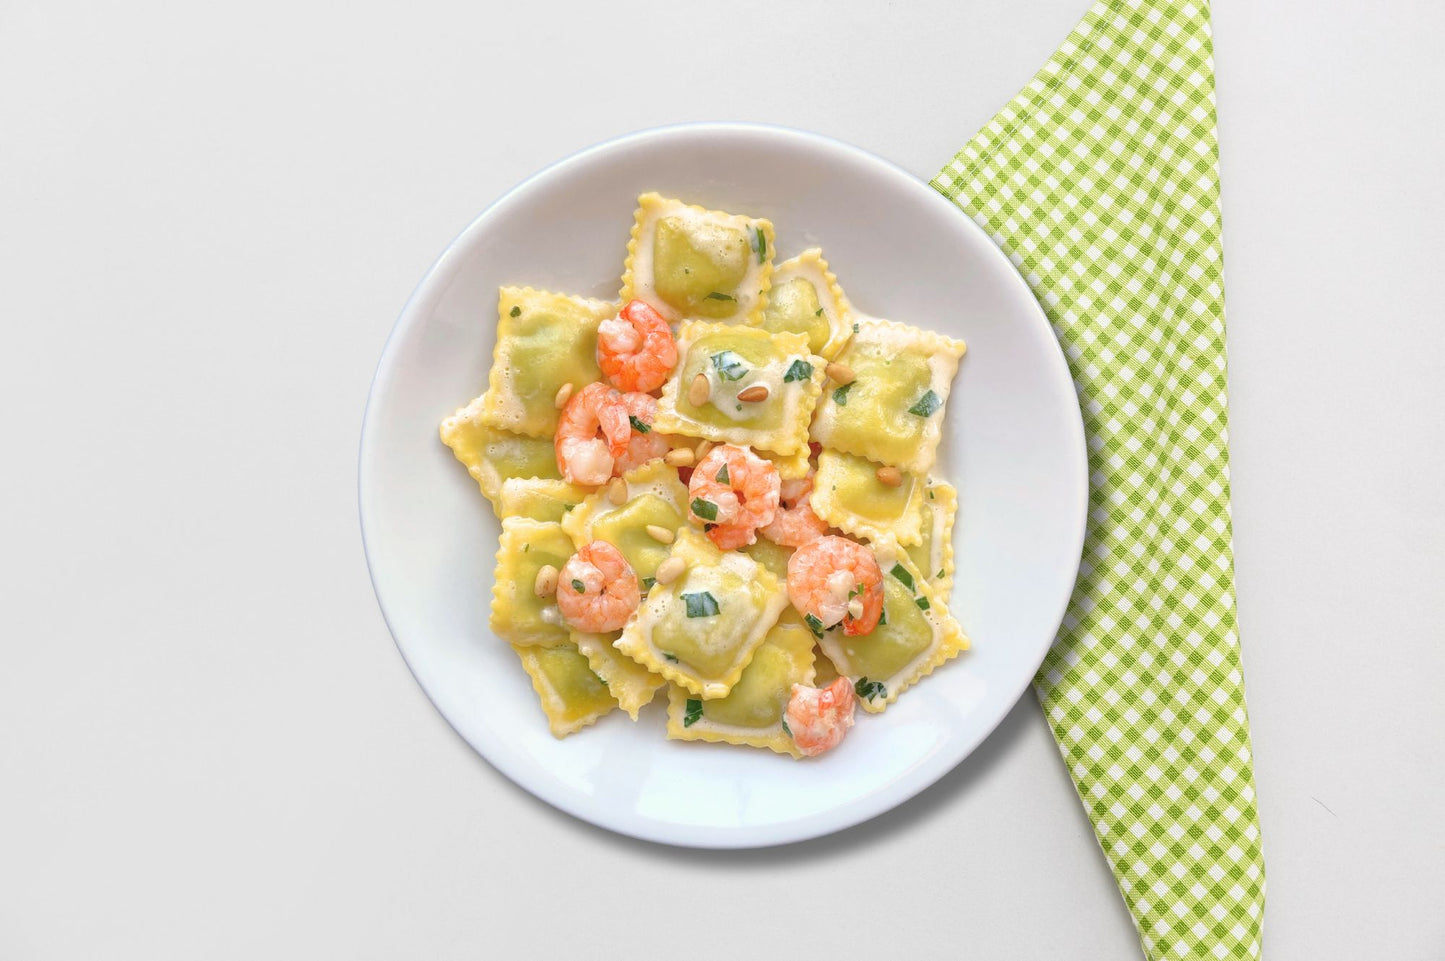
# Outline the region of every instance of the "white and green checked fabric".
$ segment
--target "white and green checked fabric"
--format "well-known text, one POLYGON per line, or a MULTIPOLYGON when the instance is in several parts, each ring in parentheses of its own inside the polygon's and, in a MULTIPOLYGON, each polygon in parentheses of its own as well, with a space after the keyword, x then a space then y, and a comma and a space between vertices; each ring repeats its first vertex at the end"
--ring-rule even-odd
POLYGON ((1259 957, 1264 879, 1234 604, 1226 427, 1225 352, 1212 47, 1207 5, 1181 0, 1099 1, 1036 77, 932 182, 982 225, 1012 258, 1044 306, 1069 360, 1085 417, 1091 460, 1090 520, 1078 584, 1059 637, 1034 683, 1150 959, 1259 957))

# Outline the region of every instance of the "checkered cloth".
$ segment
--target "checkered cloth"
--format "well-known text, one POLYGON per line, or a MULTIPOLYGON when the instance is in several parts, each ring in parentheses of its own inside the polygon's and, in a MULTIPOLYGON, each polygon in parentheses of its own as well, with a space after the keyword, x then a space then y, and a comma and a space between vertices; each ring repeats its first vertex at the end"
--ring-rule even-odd
POLYGON ((932 182, 983 226, 1014 261, 1043 305, 1068 358, 1084 414, 1090 449, 1090 521, 1078 583, 1062 629, 1034 684, 1150 959, 1259 957, 1264 879, 1234 604, 1226 422, 1225 342, 1211 31, 1204 0, 1107 0, 1097 3, 1045 67, 932 182))

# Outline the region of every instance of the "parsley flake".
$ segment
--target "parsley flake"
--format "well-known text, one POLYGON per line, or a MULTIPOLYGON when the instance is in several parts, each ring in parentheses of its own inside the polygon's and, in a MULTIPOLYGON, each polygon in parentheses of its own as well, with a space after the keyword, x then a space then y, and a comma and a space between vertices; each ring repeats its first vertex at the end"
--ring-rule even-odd
POLYGON ((859 324, 856 322, 852 324, 852 329, 855 334, 859 332, 859 324))
POLYGON ((915 404, 908 409, 909 413, 922 417, 929 416, 941 408, 943 402, 930 388, 921 396, 915 404))
POLYGON ((899 564, 895 564, 889 573, 906 586, 911 591, 915 591, 915 584, 912 575, 904 568, 899 564))
POLYGON ((683 723, 684 727, 689 727, 702 718, 702 701, 699 699, 688 698, 685 704, 685 713, 683 723))
POLYGON ((711 360, 713 366, 724 381, 738 381, 749 372, 742 358, 728 349, 720 353, 712 355, 711 360))
POLYGON ((692 502, 691 507, 692 513, 702 519, 710 521, 715 521, 717 516, 717 505, 702 498, 695 498, 692 502))
POLYGON ((707 294, 704 299, 709 300, 730 301, 735 302, 736 298, 732 295, 716 291, 712 291, 707 294))
POLYGON ((521 313, 521 310, 519 306, 513 306, 509 312, 509 316, 513 318, 519 317, 521 313))
POLYGON ((641 434, 645 434, 651 432, 651 426, 644 422, 634 415, 629 414, 629 420, 633 430, 641 434))
POLYGON ((870 681, 866 676, 861 678, 854 684, 856 696, 870 701, 878 697, 887 697, 886 686, 882 682, 870 681))
POLYGON ((817 317, 822 316, 824 312, 824 308, 820 306, 815 312, 814 316, 817 317))
POLYGON ((786 717, 782 717, 781 720, 782 731, 790 737, 792 737, 792 733, 787 722, 786 717))
POLYGON ((834 402, 840 406, 846 406, 848 393, 856 381, 853 381, 838 387, 834 390, 832 395, 834 402))
POLYGON ((876 626, 885 626, 887 622, 886 606, 880 608, 880 616, 876 626))
POLYGON ((755 242, 753 245, 756 252, 759 265, 765 262, 767 248, 766 236, 760 227, 755 227, 755 242))
POLYGON ((727 465, 725 463, 714 476, 717 483, 730 483, 730 477, 727 465))
POLYGON ((720 610, 718 603, 710 592, 703 591, 699 592, 682 594, 682 598, 686 606, 686 617, 693 618, 715 616, 719 614, 720 610))
POLYGON ((655 585, 655 578, 651 577, 645 577, 640 580, 644 589, 648 590, 655 585))
POLYGON ((822 638, 824 635, 824 627, 820 619, 812 614, 806 614, 804 618, 805 622, 816 638, 822 638))
POLYGON ((945 570, 942 568, 940 568, 936 575, 935 574, 936 578, 943 578, 945 575, 945 570))
POLYGON ((679 659, 676 655, 665 651, 661 653, 666 661, 673 663, 678 663, 679 659))
POLYGON ((578 594, 585 593, 585 585, 580 579, 574 579, 570 582, 573 588, 578 594))
POLYGON ((928 610, 930 607, 930 603, 926 597, 917 597, 916 602, 917 606, 922 610, 928 610))
POLYGON ((799 359, 794 360, 786 372, 783 379, 785 383, 789 382, 802 381, 810 379, 813 373, 813 368, 811 364, 806 361, 799 359))

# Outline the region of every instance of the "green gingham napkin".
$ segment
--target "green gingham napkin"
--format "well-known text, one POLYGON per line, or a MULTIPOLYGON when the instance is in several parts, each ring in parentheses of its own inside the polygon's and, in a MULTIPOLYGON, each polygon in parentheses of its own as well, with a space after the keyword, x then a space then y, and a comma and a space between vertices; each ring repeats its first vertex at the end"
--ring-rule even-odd
POLYGON ((1034 684, 1150 959, 1259 957, 1264 879, 1234 604, 1226 422, 1224 321, 1212 50, 1208 8, 1201 0, 1100 0, 1026 88, 940 172, 932 184, 981 224, 1011 257, 1041 301, 1069 360, 1083 410, 1090 449, 1090 519, 1079 579, 1060 633, 1034 684))

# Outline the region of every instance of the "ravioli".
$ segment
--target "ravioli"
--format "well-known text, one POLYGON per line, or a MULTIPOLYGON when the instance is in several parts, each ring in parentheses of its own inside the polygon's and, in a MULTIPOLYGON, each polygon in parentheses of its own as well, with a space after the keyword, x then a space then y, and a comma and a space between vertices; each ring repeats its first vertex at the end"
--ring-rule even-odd
POLYGON ((551 648, 514 647, 525 671, 529 675, 552 734, 560 739, 592 724, 618 706, 607 686, 591 669, 587 660, 571 643, 551 648))
POLYGON ((691 321, 683 324, 678 335, 679 361, 663 387, 654 426, 663 432, 759 448, 787 457, 807 453, 809 422, 822 389, 825 361, 809 352, 805 335, 793 333, 771 334, 761 329, 691 321), (707 400, 693 404, 692 384, 701 375, 708 383, 707 400))
POLYGON ((819 248, 809 248, 799 255, 777 265, 773 273, 768 302, 761 323, 762 328, 774 333, 791 332, 807 335, 811 352, 829 360, 837 356, 852 335, 853 312, 819 248))
POLYGON ((752 558, 783 582, 786 578, 788 562, 794 552, 794 548, 779 545, 765 537, 758 537, 753 544, 744 546, 738 549, 752 558))
POLYGON ((537 521, 559 522, 589 495, 588 490, 558 479, 535 479, 510 478, 503 482, 496 509, 501 517, 522 517, 537 521))
POLYGON ((541 567, 549 565, 559 570, 575 551, 573 542, 558 523, 536 521, 525 518, 508 518, 503 521, 497 554, 497 564, 490 613, 490 626, 496 636, 515 646, 556 646, 570 642, 570 635, 553 597, 537 597, 536 580, 541 567))
POLYGON ((744 553, 719 550, 709 539, 688 527, 680 530, 671 554, 687 563, 685 571, 669 585, 655 585, 626 625, 614 647, 642 665, 703 700, 727 696, 788 601, 780 581, 769 571, 744 553))
POLYGON ((869 713, 880 713, 902 693, 938 667, 970 646, 967 638, 947 608, 946 600, 938 594, 901 548, 889 543, 874 546, 885 586, 883 612, 878 626, 867 635, 849 636, 837 628, 823 632, 817 642, 838 673, 853 681, 860 705, 869 713))
POLYGON ((661 676, 654 674, 613 648, 613 644, 621 633, 595 634, 572 632, 572 640, 579 652, 585 656, 592 671, 607 687, 609 692, 623 710, 635 721, 641 708, 652 701, 656 693, 667 682, 661 676))
POLYGON ((617 314, 616 304, 527 288, 504 287, 500 290, 497 338, 488 388, 482 398, 485 423, 534 437, 552 437, 560 414, 555 402, 560 389, 569 383, 575 391, 602 378, 596 359, 597 330, 601 321, 617 314))
POLYGON ((756 324, 761 318, 770 284, 774 238, 773 225, 767 220, 708 210, 649 192, 639 197, 624 270, 621 300, 643 299, 673 322, 683 318, 703 318, 720 322, 756 324))
POLYGON ((647 529, 650 525, 673 533, 687 524, 688 488, 680 482, 677 470, 657 459, 622 475, 627 494, 623 505, 612 505, 606 488, 589 496, 562 520, 562 526, 578 548, 594 540, 603 540, 617 547, 632 567, 644 591, 649 589, 658 565, 669 555, 670 544, 654 537, 647 529))
POLYGON ((452 449, 454 456, 466 467, 484 495, 496 506, 504 481, 514 478, 539 478, 560 480, 553 441, 521 435, 486 424, 483 419, 483 397, 479 397, 441 422, 440 430, 441 441, 452 449))
POLYGON ((921 514, 925 483, 921 477, 902 472, 899 486, 889 486, 878 479, 879 465, 860 457, 825 449, 819 456, 810 505, 815 513, 830 525, 855 536, 875 541, 891 537, 906 546, 920 543, 921 514))
POLYGON ((914 565, 933 583, 938 594, 946 599, 951 595, 954 570, 954 556, 952 537, 957 507, 957 497, 955 489, 945 481, 929 478, 921 504, 920 544, 907 547, 907 552, 914 565))
POLYGON ((812 685, 814 676, 814 637, 794 611, 789 607, 769 631, 727 696, 706 701, 675 685, 669 688, 667 735, 669 739, 718 742, 764 748, 802 758, 784 724, 783 715, 794 683, 812 685))
POLYGON ((832 386, 822 395, 812 427, 812 438, 826 448, 863 457, 919 475, 926 475, 934 463, 951 384, 965 350, 965 342, 903 324, 869 318, 858 321, 858 330, 836 360, 853 372, 854 380, 846 385, 832 386))

